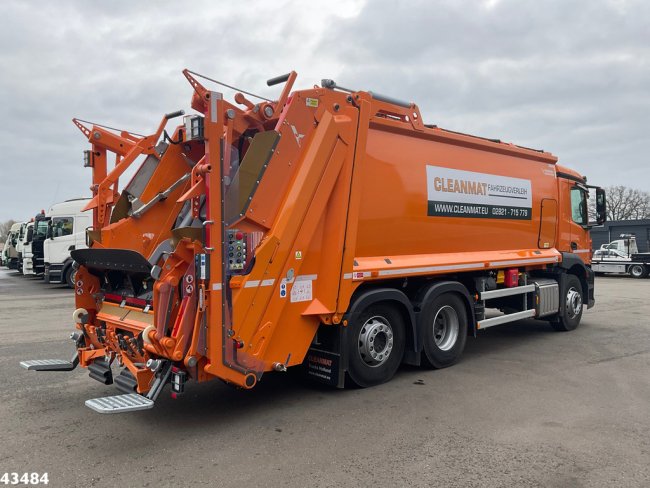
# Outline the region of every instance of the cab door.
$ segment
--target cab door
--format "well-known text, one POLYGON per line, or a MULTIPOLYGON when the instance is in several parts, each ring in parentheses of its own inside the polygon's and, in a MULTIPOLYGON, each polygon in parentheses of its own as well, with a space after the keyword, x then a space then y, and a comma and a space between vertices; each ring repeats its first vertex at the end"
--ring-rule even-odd
POLYGON ((70 247, 75 245, 75 238, 73 233, 74 227, 74 217, 70 216, 63 216, 61 217, 52 217, 51 224, 51 239, 49 242, 49 256, 51 264, 61 264, 66 260, 70 252, 70 247))
POLYGON ((77 215, 75 218, 75 227, 74 231, 75 241, 74 243, 75 249, 83 249, 87 248, 86 241, 86 229, 90 227, 91 223, 90 216, 86 215, 77 215))

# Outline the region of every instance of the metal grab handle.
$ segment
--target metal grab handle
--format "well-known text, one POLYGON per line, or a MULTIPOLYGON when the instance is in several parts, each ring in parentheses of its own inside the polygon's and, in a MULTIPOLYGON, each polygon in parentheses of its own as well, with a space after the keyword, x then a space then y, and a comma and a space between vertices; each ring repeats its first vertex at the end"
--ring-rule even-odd
POLYGON ((281 75, 267 80, 267 86, 273 86, 280 83, 286 82, 291 74, 292 73, 286 73, 288 74, 281 75))
POLYGON ((380 101, 392 104, 406 108, 411 108, 413 104, 411 102, 407 102, 390 96, 380 94, 375 92, 369 91, 370 96, 374 99, 380 101))
POLYGON ((179 111, 172 112, 165 114, 165 119, 167 119, 167 120, 181 116, 185 114, 184 110, 177 110, 179 111))

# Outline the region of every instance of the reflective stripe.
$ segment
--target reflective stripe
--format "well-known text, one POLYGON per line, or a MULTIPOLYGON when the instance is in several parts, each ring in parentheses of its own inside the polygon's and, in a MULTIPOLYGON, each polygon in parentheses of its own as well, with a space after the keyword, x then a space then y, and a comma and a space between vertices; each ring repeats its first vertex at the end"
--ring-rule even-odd
POLYGON ((317 280, 318 276, 315 274, 311 274, 313 275, 300 275, 295 277, 295 281, 313 281, 317 280))
POLYGON ((271 286, 274 284, 275 280, 276 279, 266 279, 261 282, 261 286, 271 286))
POLYGON ((591 252, 591 249, 576 249, 578 250, 574 250, 573 253, 587 253, 591 252))
POLYGON ((248 288, 259 287, 260 283, 260 281, 258 280, 250 280, 252 281, 247 281, 244 286, 244 288, 248 288))
MULTIPOLYGON (((381 270, 378 271, 378 276, 389 276, 413 273, 424 273, 440 271, 451 271, 486 268, 484 262, 471 263, 451 265, 441 265, 424 267, 381 270)), ((551 257, 549 258, 542 258, 513 260, 489 262, 489 267, 530 264, 553 263, 558 261, 558 257, 551 257)), ((365 270, 364 272, 344 273, 344 279, 362 279, 371 276, 371 272, 365 270)))
POLYGON ((483 268, 485 263, 472 263, 453 265, 444 265, 425 267, 384 270, 378 272, 379 276, 388 276, 407 273, 423 273, 435 271, 442 271, 461 270, 475 268, 483 268))
POLYGON ((213 283, 212 286, 212 290, 215 291, 219 291, 223 288, 222 287, 221 283, 213 283))
POLYGON ((488 264, 492 267, 493 266, 521 265, 519 264, 536 264, 556 262, 559 260, 556 256, 552 258, 548 258, 526 259, 519 260, 499 261, 491 262, 488 264))

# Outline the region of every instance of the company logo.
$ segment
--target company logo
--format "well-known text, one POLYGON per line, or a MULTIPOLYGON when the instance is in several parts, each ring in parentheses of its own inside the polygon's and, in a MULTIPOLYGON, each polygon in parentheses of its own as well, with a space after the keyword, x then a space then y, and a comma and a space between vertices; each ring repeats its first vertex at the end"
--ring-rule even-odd
POLYGON ((491 174, 460 170, 432 165, 426 165, 427 178, 428 216, 462 217, 528 220, 532 219, 532 204, 531 181, 527 179, 509 177, 491 174))
POLYGON ((294 136, 296 140, 298 146, 301 147, 301 141, 304 137, 305 136, 304 134, 300 134, 294 125, 291 125, 291 128, 294 136))

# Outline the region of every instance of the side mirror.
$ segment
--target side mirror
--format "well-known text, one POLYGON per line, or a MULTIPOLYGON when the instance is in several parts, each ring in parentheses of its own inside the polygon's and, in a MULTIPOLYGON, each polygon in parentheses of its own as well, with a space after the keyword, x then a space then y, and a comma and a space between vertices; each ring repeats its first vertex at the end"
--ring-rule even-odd
POLYGON ((25 243, 30 243, 33 239, 33 235, 34 233, 33 228, 29 228, 27 232, 26 239, 25 243))
POLYGON ((597 225, 603 225, 606 221, 606 194, 604 189, 600 188, 596 188, 596 219, 597 225))

